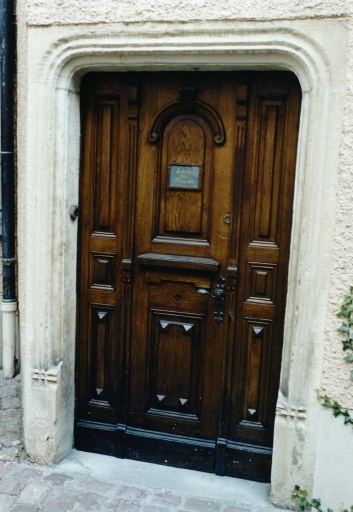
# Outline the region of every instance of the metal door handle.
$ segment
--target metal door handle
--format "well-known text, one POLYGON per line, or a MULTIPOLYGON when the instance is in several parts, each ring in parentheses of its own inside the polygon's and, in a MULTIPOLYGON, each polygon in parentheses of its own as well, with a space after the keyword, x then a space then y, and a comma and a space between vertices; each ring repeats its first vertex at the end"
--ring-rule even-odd
POLYGON ((226 279, 222 276, 217 276, 216 287, 213 295, 208 291, 206 289, 202 288, 197 289, 197 292, 204 295, 208 295, 215 299, 214 321, 215 320, 217 324, 223 321, 224 313, 225 294, 226 294, 224 283, 226 279))

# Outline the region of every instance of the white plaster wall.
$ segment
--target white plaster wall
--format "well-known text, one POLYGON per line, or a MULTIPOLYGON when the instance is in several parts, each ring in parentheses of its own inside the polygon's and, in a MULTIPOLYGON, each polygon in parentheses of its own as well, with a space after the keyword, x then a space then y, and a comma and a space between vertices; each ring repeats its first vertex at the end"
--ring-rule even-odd
POLYGON ((353 447, 353 434, 351 426, 344 425, 342 418, 334 418, 331 411, 321 407, 320 414, 318 437, 318 454, 320 454, 316 459, 314 486, 312 494, 316 498, 320 498, 322 503, 323 511, 330 507, 336 512, 345 508, 348 510, 353 503, 353 480, 352 469, 353 447))
POLYGON ((29 24, 42 25, 82 23, 118 22, 175 21, 236 20, 261 20, 341 16, 352 11, 349 0, 338 0, 334 2, 330 0, 286 0, 282 1, 266 0, 259 2, 255 0, 248 0, 241 2, 230 0, 148 0, 141 2, 134 0, 78 0, 74 2, 70 0, 52 0, 48 2, 44 0, 27 0, 29 24))
POLYGON ((335 234, 333 242, 333 256, 331 276, 329 305, 325 333, 325 354, 322 387, 329 396, 333 396, 345 406, 353 409, 353 380, 349 380, 350 365, 343 360, 341 338, 335 330, 341 325, 342 320, 334 315, 339 311, 345 294, 349 293, 349 288, 353 283, 353 198, 352 194, 353 178, 353 4, 351 4, 351 11, 349 21, 347 19, 347 25, 349 29, 348 35, 346 56, 347 62, 347 72, 344 105, 344 116, 342 122, 342 141, 338 174, 337 207, 335 213, 335 234))
MULTIPOLYGON (((320 113, 311 111, 311 136, 335 139, 335 151, 325 155, 325 161, 316 160, 317 169, 307 161, 308 173, 321 173, 320 166, 331 165, 331 171, 312 187, 304 176, 298 186, 303 192, 303 197, 297 200, 297 210, 301 201, 308 206, 317 194, 331 198, 322 211, 303 209, 301 222, 296 240, 305 244, 308 255, 293 245, 290 277, 296 275, 291 298, 301 305, 287 316, 286 336, 298 338, 285 355, 292 387, 290 400, 283 407, 296 409, 291 442, 283 442, 284 435, 275 441, 276 464, 290 465, 282 471, 287 481, 274 483, 274 495, 276 502, 284 502, 288 493, 288 474, 294 475, 291 482, 314 490, 316 497, 325 496, 327 506, 338 507, 341 501, 352 502, 351 485, 343 484, 337 489, 337 482, 343 481, 346 470, 353 474, 353 461, 345 447, 350 446, 353 434, 350 428, 344 427, 317 404, 314 387, 320 387, 347 407, 353 409, 353 384, 349 379, 350 366, 343 361, 340 338, 336 330, 340 323, 336 315, 343 297, 353 282, 353 204, 352 195, 353 173, 353 5, 351 1, 272 0, 235 2, 230 0, 147 0, 143 2, 114 0, 69 0, 18 0, 19 27, 19 168, 22 179, 19 188, 19 206, 21 222, 19 226, 20 256, 25 260, 30 221, 38 229, 44 229, 55 245, 55 238, 41 215, 41 210, 59 208, 62 198, 39 205, 29 192, 35 193, 35 187, 55 186, 45 171, 52 168, 54 133, 47 134, 45 125, 38 132, 39 137, 47 137, 49 143, 42 172, 43 182, 33 184, 30 172, 34 159, 41 162, 41 154, 27 138, 37 117, 50 120, 55 114, 52 90, 38 80, 38 69, 54 58, 49 48, 61 39, 67 43, 85 33, 109 43, 109 32, 113 40, 118 40, 121 32, 148 24, 152 48, 148 64, 154 67, 153 34, 157 45, 163 40, 163 31, 168 32, 171 22, 180 24, 175 30, 195 32, 210 29, 216 21, 229 21, 224 28, 225 41, 228 41, 230 27, 240 31, 248 29, 248 21, 252 20, 252 30, 262 30, 264 20, 276 26, 279 39, 282 28, 289 32, 297 19, 302 23, 294 25, 325 48, 328 73, 336 58, 339 63, 340 86, 327 91, 326 101, 330 101, 330 111, 324 124, 314 124, 320 113), (312 293, 299 301, 301 283, 312 283, 312 293), (33 101, 36 89, 41 100, 40 105, 29 105, 27 98, 28 87, 33 101), (329 448, 338 442, 342 465, 329 448), (295 363, 299 351, 304 353, 298 361, 309 360, 305 367, 295 363), (320 251, 315 262, 309 255, 319 245, 320 251), (335 476, 330 480, 328 468, 332 468, 335 476), (294 324, 299 326, 294 335, 291 330, 294 324), (342 49, 342 41, 347 35, 347 39, 342 49), (299 340, 301 331, 305 340, 299 340), (331 123, 330 114, 336 121, 331 123)), ((39 335, 45 339, 34 355, 39 364, 43 358, 53 362, 53 351, 60 355, 60 343, 64 343, 65 350, 72 343, 70 326, 55 327, 53 312, 42 309, 44 289, 37 290, 30 299, 35 301, 30 308, 27 298, 29 268, 20 270, 20 303, 24 360, 21 365, 30 382, 34 354, 27 348, 39 335), (50 340, 53 333, 63 332, 61 339, 50 340)), ((31 272, 40 282, 40 275, 47 256, 43 247, 43 262, 36 262, 31 272)), ((46 400, 37 396, 37 408, 44 414, 46 410, 46 400)), ((87 60, 86 67, 99 68, 99 57, 87 60)), ((72 389, 64 389, 59 401, 73 395, 72 389)), ((72 388, 72 371, 67 370, 66 385, 72 388)), ((288 432, 287 419, 280 418, 278 430, 283 427, 288 432)), ((65 187, 64 181, 57 177, 56 187, 65 187)), ((65 137, 65 122, 61 127, 61 137, 65 137)), ((71 297, 65 307, 75 307, 71 297)), ((71 435, 65 428, 58 436, 71 435)), ((315 85, 307 83, 308 93, 315 85)), ((325 97, 325 84, 321 84, 323 97, 325 97)), ((64 414, 73 415, 68 408, 64 414)), ((28 390, 28 401, 33 400, 28 390)), ((69 257, 74 258, 72 247, 69 257)), ((68 101, 63 93, 62 101, 68 101)))

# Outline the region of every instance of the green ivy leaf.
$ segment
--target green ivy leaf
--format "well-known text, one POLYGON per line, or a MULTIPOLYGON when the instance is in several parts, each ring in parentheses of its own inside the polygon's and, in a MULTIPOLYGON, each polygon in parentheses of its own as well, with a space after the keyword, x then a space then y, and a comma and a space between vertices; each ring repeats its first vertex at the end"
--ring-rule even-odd
POLYGON ((343 349, 344 351, 348 349, 353 349, 353 344, 350 342, 346 340, 344 340, 342 341, 343 345, 343 349))
POLYGON ((349 333, 350 333, 350 330, 348 326, 345 322, 342 322, 342 325, 338 328, 338 332, 349 333))
POLYGON ((321 500, 319 499, 314 499, 313 497, 312 502, 312 506, 317 507, 315 508, 320 508, 321 506, 321 500))
POLYGON ((349 319, 350 317, 350 312, 345 309, 343 311, 342 309, 338 315, 339 317, 343 317, 349 319))
POLYGON ((331 407, 332 406, 331 399, 327 396, 323 396, 325 397, 322 397, 324 401, 323 404, 323 405, 327 407, 331 407))
POLYGON ((343 415, 345 416, 344 420, 344 424, 348 424, 353 423, 353 421, 350 415, 346 416, 347 415, 343 415))
POLYGON ((310 505, 310 504, 305 497, 300 497, 299 503, 299 507, 302 509, 303 509, 310 505))
POLYGON ((345 356, 344 359, 344 360, 349 362, 352 363, 353 361, 353 354, 349 354, 345 356))
POLYGON ((333 410, 333 413, 335 417, 339 416, 341 413, 341 408, 340 404, 336 401, 334 401, 332 406, 333 410))

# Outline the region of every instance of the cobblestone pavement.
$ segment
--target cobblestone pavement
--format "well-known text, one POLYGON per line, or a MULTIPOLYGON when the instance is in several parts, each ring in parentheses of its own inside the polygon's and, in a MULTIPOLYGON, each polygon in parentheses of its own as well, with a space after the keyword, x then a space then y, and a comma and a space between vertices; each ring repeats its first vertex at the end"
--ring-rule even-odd
MULTIPOLYGON (((106 472, 104 478, 99 478, 95 472, 80 465, 73 456, 74 463, 79 469, 77 470, 68 456, 68 461, 52 467, 38 465, 28 461, 23 447, 21 428, 22 416, 20 394, 21 380, 19 376, 12 380, 3 379, 0 371, 0 512, 67 512, 71 511, 170 512, 267 512, 277 510, 266 500, 255 502, 257 506, 249 505, 255 501, 251 499, 215 499, 205 495, 201 490, 200 495, 171 490, 139 485, 138 481, 146 481, 136 474, 132 484, 106 472)), ((159 471, 162 472, 166 470, 161 465, 159 471)))
POLYGON ((25 460, 25 454, 22 442, 22 421, 21 392, 21 380, 19 375, 10 380, 4 379, 0 370, 0 462, 19 462, 25 460))

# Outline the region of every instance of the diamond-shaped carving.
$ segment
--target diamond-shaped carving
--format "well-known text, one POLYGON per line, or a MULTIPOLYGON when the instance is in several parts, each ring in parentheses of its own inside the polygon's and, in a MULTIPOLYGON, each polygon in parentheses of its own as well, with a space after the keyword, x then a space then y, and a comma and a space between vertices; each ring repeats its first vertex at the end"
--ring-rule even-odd
POLYGON ((104 389, 97 388, 96 387, 96 391, 99 396, 102 392, 103 390, 104 389))
POLYGON ((256 413, 256 410, 254 409, 248 409, 248 411, 251 417, 252 416, 256 413))
POLYGON ((182 406, 183 405, 188 401, 188 400, 189 399, 179 398, 179 400, 182 406))
POLYGON ((107 314, 107 312, 102 311, 98 311, 98 316, 101 321, 107 314))
POLYGON ((165 399, 165 396, 163 395, 157 395, 158 400, 161 402, 165 399))
POLYGON ((257 336, 262 332, 264 328, 262 327, 253 327, 253 330, 256 336, 257 336))

